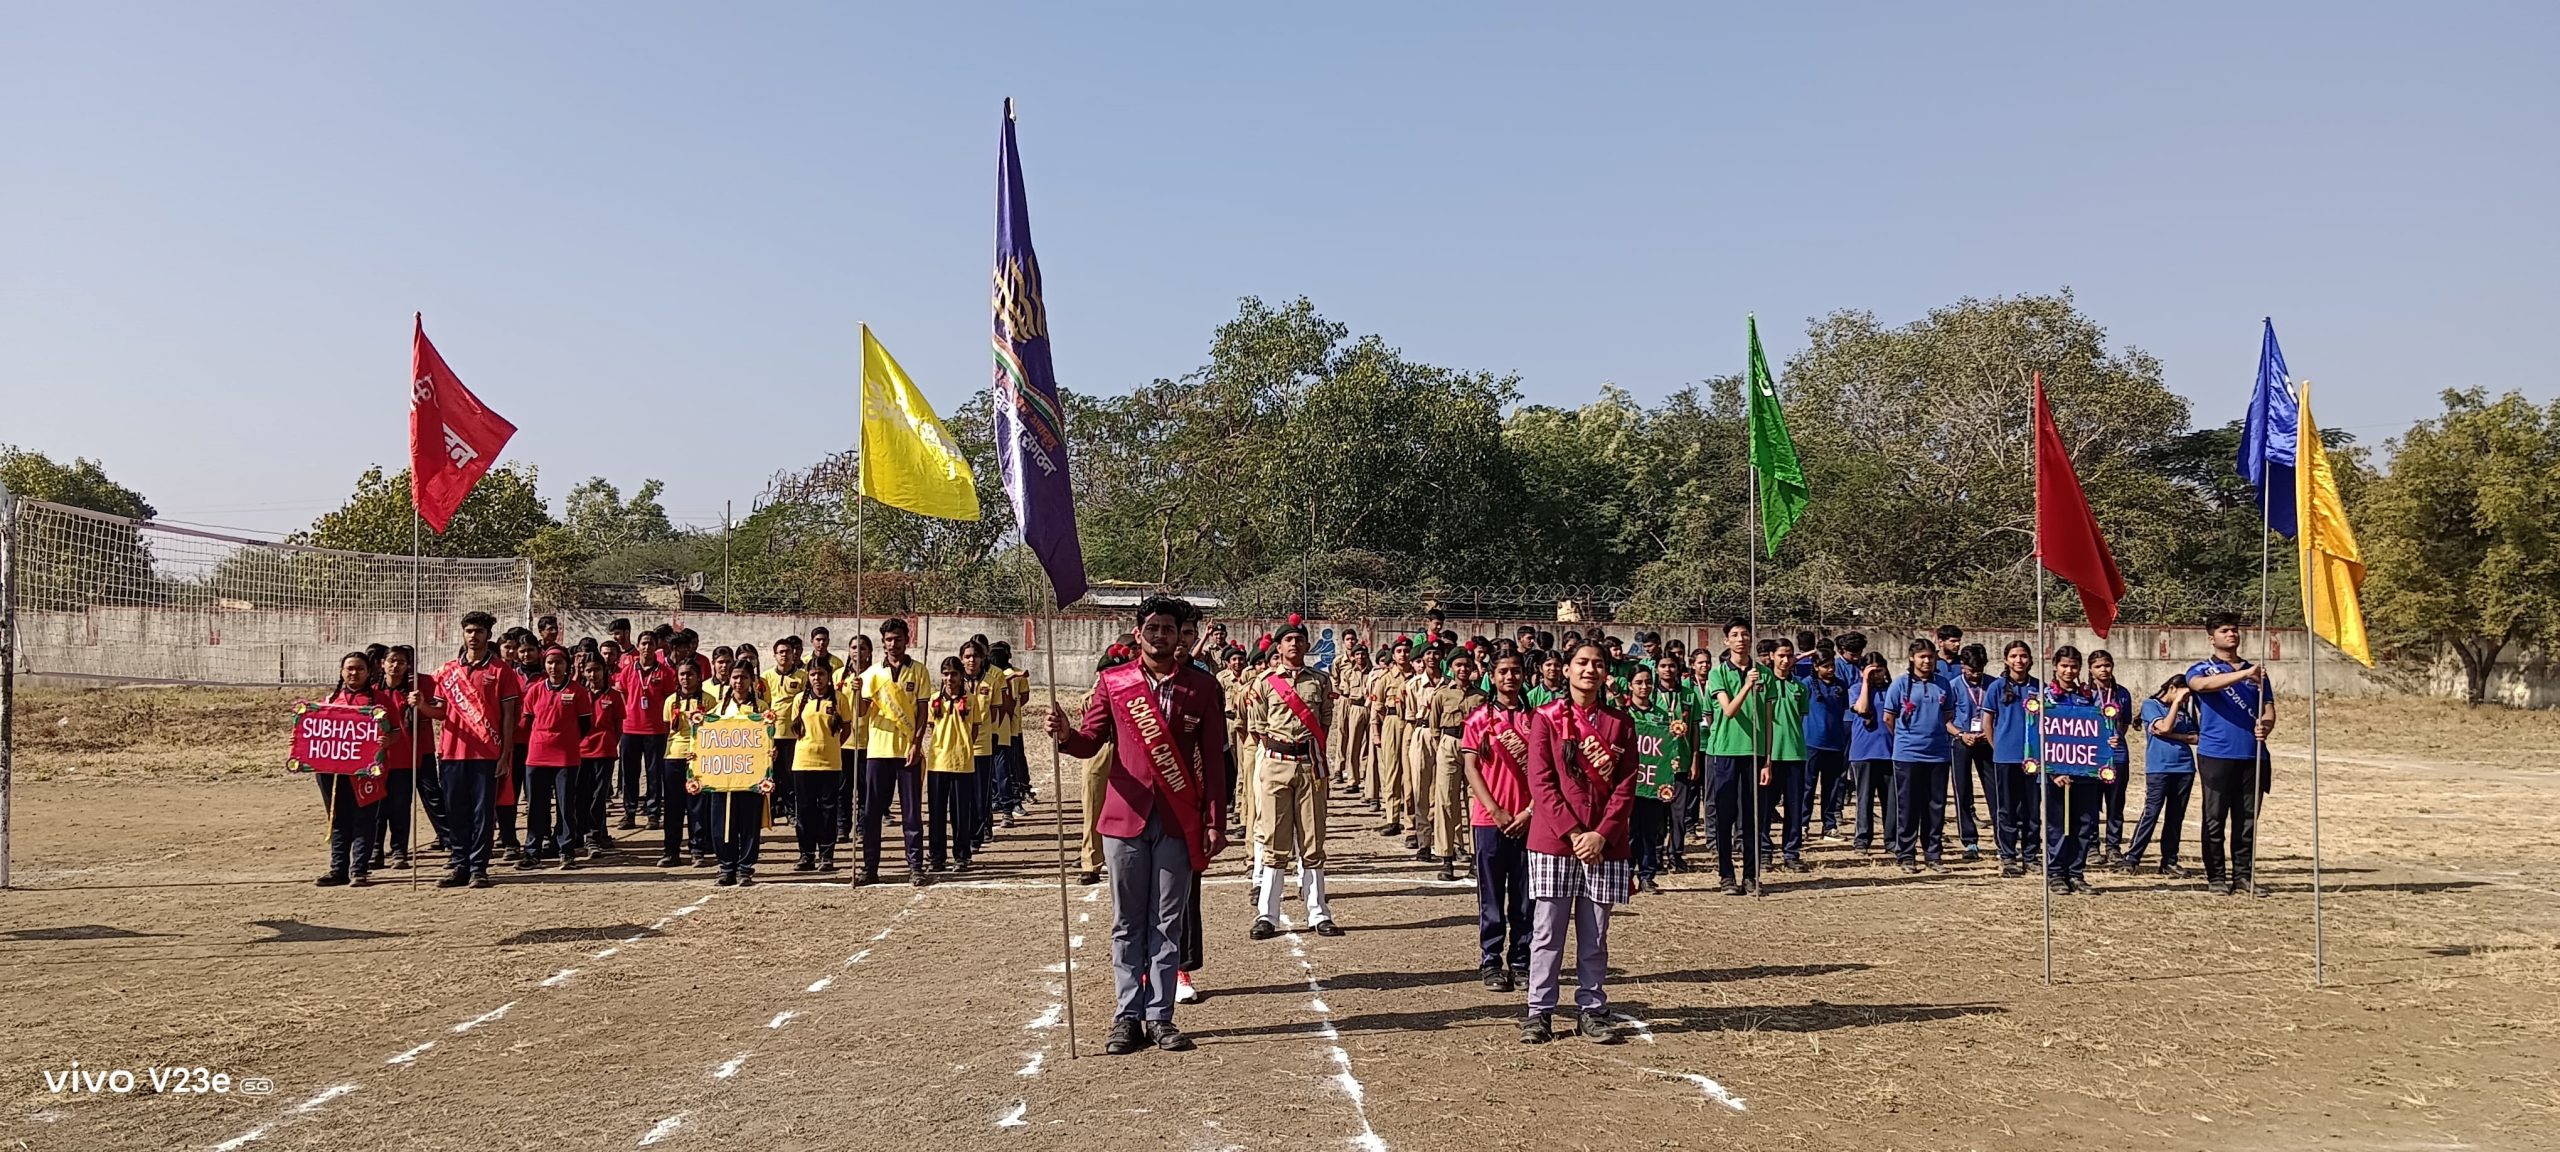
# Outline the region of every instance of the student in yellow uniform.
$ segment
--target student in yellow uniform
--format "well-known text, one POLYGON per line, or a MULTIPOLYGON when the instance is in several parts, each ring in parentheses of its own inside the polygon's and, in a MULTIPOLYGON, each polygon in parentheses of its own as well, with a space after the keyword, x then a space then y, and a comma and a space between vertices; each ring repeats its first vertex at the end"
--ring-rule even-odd
MULTIPOLYGON (((774 789, 770 766, 766 776, 753 789, 716 793, 705 793, 699 778, 688 775, 686 792, 709 799, 721 834, 718 852, 719 874, 715 886, 752 886, 766 815, 766 803, 774 789)), ((723 689, 709 719, 726 719, 759 715, 763 686, 752 664, 741 662, 732 665, 730 681, 723 689)))
POLYGON ((800 853, 794 871, 835 872, 835 803, 843 770, 841 751, 856 710, 853 698, 826 669, 812 665, 799 698, 799 738, 795 746, 792 780, 795 790, 795 833, 800 853))
POLYGON ((964 687, 973 699, 977 737, 974 752, 972 819, 969 829, 974 853, 992 843, 994 812, 998 798, 995 791, 1000 778, 996 757, 1000 713, 1005 696, 1002 676, 993 674, 987 653, 987 642, 983 636, 974 636, 963 644, 960 654, 964 672, 964 687))
POLYGON ((1013 666, 1011 645, 999 640, 990 646, 989 657, 995 676, 1001 677, 1000 706, 996 739, 999 783, 996 791, 1000 797, 1004 828, 1014 827, 1020 810, 1036 794, 1029 776, 1023 738, 1023 714, 1030 702, 1029 673, 1013 666))
MULTIPOLYGON (((678 690, 661 702, 661 715, 667 734, 665 763, 671 780, 690 780, 690 763, 695 753, 694 728, 719 708, 718 696, 702 684, 698 666, 689 662, 676 668, 678 690)), ((709 861, 717 851, 712 839, 710 803, 695 794, 681 812, 668 811, 665 821, 666 839, 660 867, 676 866, 680 831, 690 828, 691 863, 698 867, 709 861)))
POLYGON ((950 870, 955 860, 957 872, 968 873, 974 852, 974 806, 979 746, 983 725, 983 698, 971 689, 960 657, 946 657, 941 666, 941 689, 927 704, 926 776, 928 791, 928 867, 934 874, 950 870))
POLYGON ((808 683, 808 666, 801 661, 802 644, 795 634, 775 640, 772 647, 772 669, 762 675, 763 704, 775 731, 773 811, 777 819, 789 817, 795 820, 797 791, 792 776, 797 761, 794 748, 801 735, 800 718, 808 683))
POLYGON ((883 820, 893 797, 899 805, 910 884, 924 886, 922 779, 924 729, 922 711, 928 697, 927 680, 922 665, 907 653, 909 633, 904 619, 891 618, 880 625, 881 660, 864 671, 861 688, 866 726, 865 782, 862 827, 864 862, 857 884, 877 883, 883 820))

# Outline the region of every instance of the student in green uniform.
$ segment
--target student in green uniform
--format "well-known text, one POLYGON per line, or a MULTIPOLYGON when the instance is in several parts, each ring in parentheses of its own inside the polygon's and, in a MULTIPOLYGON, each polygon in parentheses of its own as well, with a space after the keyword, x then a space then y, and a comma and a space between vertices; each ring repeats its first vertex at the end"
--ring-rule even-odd
POLYGON ((1782 812, 1779 867, 1792 872, 1811 872, 1802 857, 1813 788, 1804 768, 1807 756, 1803 728, 1808 701, 1808 687, 1795 675, 1795 649, 1790 640, 1776 638, 1760 641, 1759 651, 1765 660, 1763 673, 1767 702, 1768 759, 1760 771, 1762 810, 1754 822, 1753 837, 1762 862, 1770 858, 1767 830, 1772 816, 1782 812))
POLYGON ((1749 821, 1744 815, 1745 781, 1755 771, 1760 728, 1759 699, 1766 677, 1750 658, 1751 631, 1746 621, 1732 620, 1725 627, 1727 658, 1717 662, 1706 681, 1711 706, 1706 747, 1713 766, 1708 801, 1711 810, 1721 890, 1730 895, 1743 895, 1746 884, 1756 885, 1760 876, 1758 853, 1745 844, 1739 884, 1735 870, 1736 843, 1749 821))

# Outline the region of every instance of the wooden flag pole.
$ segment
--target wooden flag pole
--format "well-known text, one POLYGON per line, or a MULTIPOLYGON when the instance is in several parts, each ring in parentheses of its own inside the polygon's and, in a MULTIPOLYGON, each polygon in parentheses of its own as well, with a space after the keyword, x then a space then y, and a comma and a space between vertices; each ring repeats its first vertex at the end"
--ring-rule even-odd
MULTIPOLYGON (((2317 616, 2318 588, 2309 568, 2298 557, 2298 575, 2303 589, 2305 628, 2306 691, 2309 758, 2312 853, 2312 890, 2314 910, 2314 988, 2324 986, 2325 938, 2320 852, 2319 755, 2317 728, 2317 616)), ((2298 442, 2296 468, 2297 538, 2303 541, 2302 553, 2312 550, 2308 524, 2303 522, 2305 500, 2300 498, 2311 477, 2304 467, 2305 447, 2298 442)), ((2259 791, 2258 765, 2252 765, 2250 782, 2253 804, 2259 791)), ((2308 380, 2302 383, 2299 402, 2301 412, 2309 412, 2308 380)), ((2261 686, 2261 708, 2272 691, 2271 680, 2261 686)), ((2255 860, 2253 827, 2253 886, 2255 860)))

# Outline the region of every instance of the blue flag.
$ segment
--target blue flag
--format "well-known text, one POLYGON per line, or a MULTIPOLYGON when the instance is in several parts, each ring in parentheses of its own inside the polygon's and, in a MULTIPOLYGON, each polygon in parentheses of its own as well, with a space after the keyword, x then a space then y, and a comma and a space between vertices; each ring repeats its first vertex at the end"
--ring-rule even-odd
POLYGON ((2295 467, 2299 422, 2299 404, 2270 317, 2265 322, 2261 356, 2236 464, 2239 474, 2257 490, 2269 528, 2287 538, 2296 536, 2295 467))
POLYGON ((1009 98, 1004 106, 999 167, 999 193, 993 280, 994 428, 1002 479, 1024 539, 1045 568, 1059 607, 1068 606, 1086 594, 1088 582, 1075 521, 1063 413, 1052 366, 1039 269, 1033 248, 1016 143, 1013 107, 1009 98))

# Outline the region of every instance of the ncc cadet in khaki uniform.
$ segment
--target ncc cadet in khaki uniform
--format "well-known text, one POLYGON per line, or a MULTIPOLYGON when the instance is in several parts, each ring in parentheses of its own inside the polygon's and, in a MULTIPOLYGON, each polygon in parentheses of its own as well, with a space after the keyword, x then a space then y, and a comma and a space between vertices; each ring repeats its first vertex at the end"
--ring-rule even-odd
MULTIPOLYGON (((1235 759, 1233 777, 1240 782, 1250 780, 1252 767, 1242 707, 1254 679, 1246 668, 1246 657, 1242 647, 1230 646, 1220 656, 1220 669, 1215 678, 1223 694, 1229 753, 1235 759)), ((1241 827, 1249 832, 1253 825, 1251 787, 1239 787, 1240 797, 1229 809, 1235 813, 1241 827)))
POLYGON ((1380 834, 1391 838, 1402 834, 1410 809, 1404 772, 1404 760, 1409 731, 1405 718, 1405 690, 1411 675, 1411 639, 1400 636, 1392 648, 1390 661, 1375 672, 1369 690, 1375 731, 1373 775, 1387 822, 1379 828, 1380 834))
POLYGON ((1255 817, 1252 833, 1260 876, 1252 939, 1267 939, 1274 935, 1288 876, 1294 864, 1306 917, 1319 935, 1340 936, 1324 897, 1326 810, 1329 797, 1327 747, 1321 742, 1336 709, 1332 688, 1325 675, 1303 665, 1309 636, 1303 623, 1295 616, 1274 635, 1273 658, 1247 696, 1245 710, 1256 766, 1252 777, 1255 817))
POLYGON ((1348 784, 1352 797, 1360 796, 1368 777, 1371 732, 1366 693, 1370 677, 1366 650, 1355 646, 1347 649, 1335 665, 1333 674, 1336 702, 1335 736, 1329 747, 1334 782, 1348 784))
POLYGON ((1442 650, 1434 644, 1418 651, 1404 688, 1404 716, 1407 729, 1403 768, 1408 811, 1404 841, 1405 847, 1415 850, 1417 860, 1434 861, 1430 833, 1436 817, 1433 772, 1436 735, 1433 725, 1437 694, 1444 681, 1441 672, 1442 650))
POLYGON ((1415 722, 1427 756, 1431 806, 1426 826, 1429 848, 1438 855, 1440 880, 1455 880, 1457 863, 1464 859, 1472 870, 1472 846, 1466 798, 1467 785, 1461 753, 1465 720, 1488 699, 1476 677, 1473 653, 1462 649, 1452 653, 1448 676, 1437 679, 1416 714, 1415 722))

